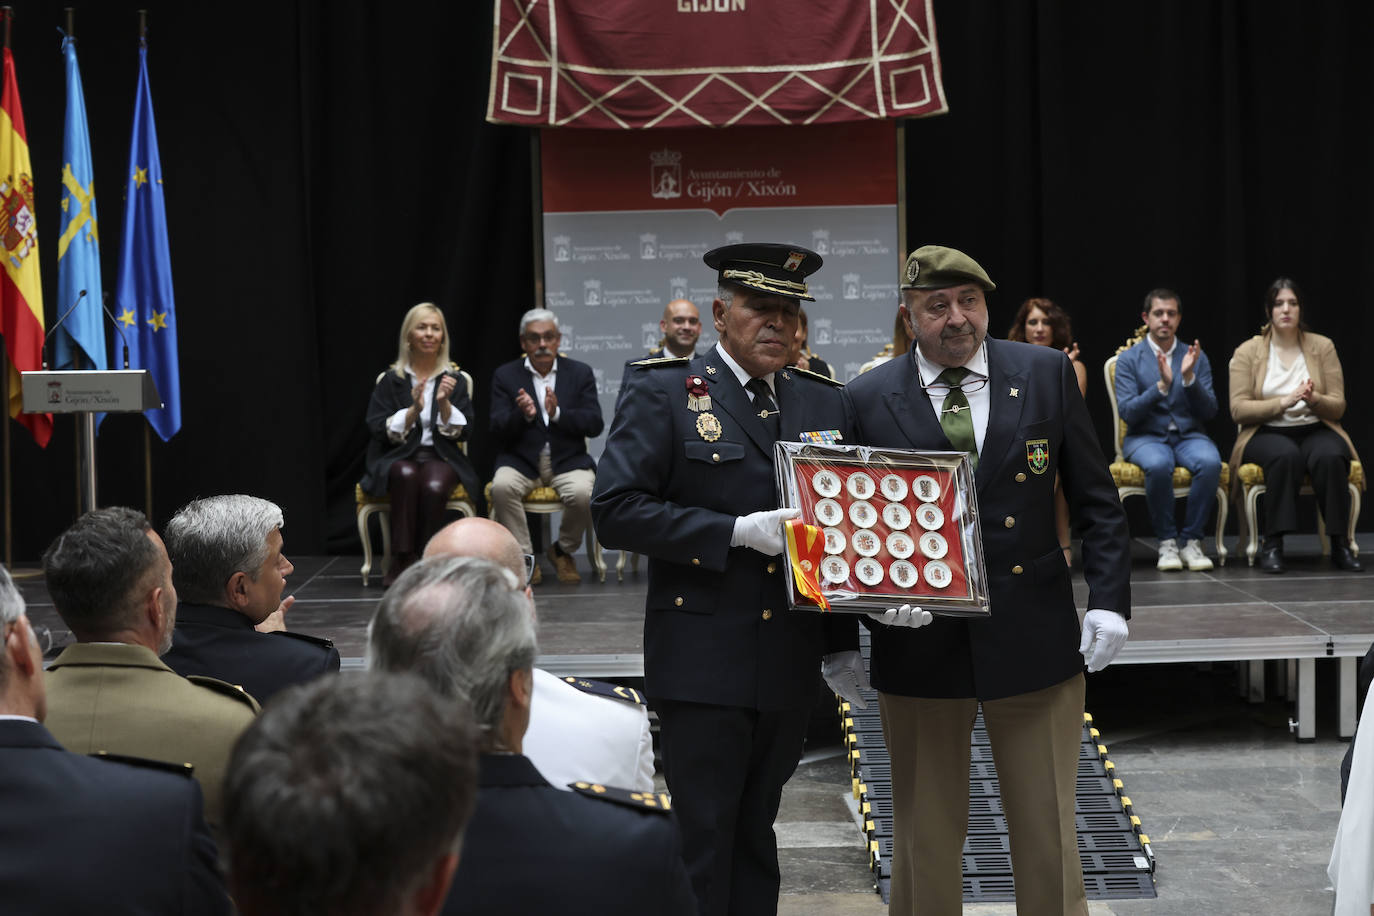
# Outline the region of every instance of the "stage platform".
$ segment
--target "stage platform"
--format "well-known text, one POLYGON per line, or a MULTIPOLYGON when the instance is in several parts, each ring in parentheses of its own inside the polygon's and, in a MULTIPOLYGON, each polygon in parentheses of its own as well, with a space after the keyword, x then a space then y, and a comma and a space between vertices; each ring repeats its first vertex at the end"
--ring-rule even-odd
MULTIPOLYGON (((1206 573, 1155 571, 1152 545, 1140 538, 1133 545, 1131 638, 1116 662, 1117 666, 1186 662, 1247 662, 1243 686, 1257 702, 1276 690, 1295 701, 1294 730, 1300 741, 1315 737, 1316 703, 1330 704, 1336 711, 1340 737, 1352 735, 1355 721, 1355 674, 1358 661, 1374 641, 1374 571, 1352 574, 1336 570, 1321 556, 1315 536, 1288 538, 1289 573, 1275 577, 1235 561, 1206 573), (1334 696, 1319 697, 1314 663, 1321 658, 1341 658, 1339 684, 1334 696)), ((643 677, 642 620, 647 573, 643 562, 636 573, 627 565, 622 582, 615 579, 615 552, 607 552, 610 572, 605 583, 596 582, 584 555, 577 558, 585 582, 576 586, 558 584, 550 568, 535 592, 539 616, 540 666, 555 673, 610 679, 643 677)), ((376 576, 369 587, 361 585, 359 556, 291 557, 296 568, 286 588, 297 600, 287 619, 292 629, 334 639, 348 669, 364 665, 367 621, 383 591, 376 576)), ((55 648, 71 640, 39 577, 19 580, 35 623, 51 628, 55 648)), ((1081 610, 1088 599, 1086 584, 1077 580, 1074 593, 1081 610)), ((1141 668, 1141 689, 1149 689, 1149 669, 1141 668)))

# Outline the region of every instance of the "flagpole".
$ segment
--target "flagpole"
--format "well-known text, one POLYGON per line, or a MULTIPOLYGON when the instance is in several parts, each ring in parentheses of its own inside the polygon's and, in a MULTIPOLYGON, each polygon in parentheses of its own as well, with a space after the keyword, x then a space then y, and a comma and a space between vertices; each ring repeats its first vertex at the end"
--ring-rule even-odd
MULTIPOLYGON (((11 456, 10 419, 9 411, 10 399, 8 387, 8 367, 4 351, 0 348, 0 392, 3 392, 4 417, 3 446, 4 452, 3 465, 5 566, 8 570, 13 568, 12 551, 11 456)), ((11 6, 2 6, 0 12, 4 21, 3 48, 10 50, 12 10, 11 6)))
MULTIPOLYGON (((151 423, 144 414, 145 423, 143 428, 144 448, 145 515, 150 521, 153 517, 152 475, 151 460, 151 423)), ((147 15, 147 9, 138 9, 140 48, 146 48, 147 15)))

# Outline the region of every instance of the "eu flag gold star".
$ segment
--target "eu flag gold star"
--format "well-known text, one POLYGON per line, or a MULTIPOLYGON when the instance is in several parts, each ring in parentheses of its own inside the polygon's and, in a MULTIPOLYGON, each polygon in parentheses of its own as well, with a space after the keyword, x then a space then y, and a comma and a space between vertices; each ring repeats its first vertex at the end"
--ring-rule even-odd
POLYGON ((148 181, 148 176, 146 168, 135 167, 133 179, 135 181, 136 187, 140 187, 148 181))
POLYGON ((124 309, 119 317, 119 321, 126 327, 131 327, 136 324, 136 320, 134 312, 128 309, 124 309))
POLYGON ((166 323, 167 312, 154 312, 151 318, 148 319, 148 323, 153 327, 154 331, 167 328, 166 323))

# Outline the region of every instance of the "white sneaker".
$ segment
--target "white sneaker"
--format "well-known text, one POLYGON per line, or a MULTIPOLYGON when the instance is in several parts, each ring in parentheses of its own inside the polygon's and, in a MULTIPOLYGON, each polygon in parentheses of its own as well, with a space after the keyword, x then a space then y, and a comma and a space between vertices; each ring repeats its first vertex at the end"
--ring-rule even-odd
POLYGON ((1158 553, 1157 569, 1161 571, 1177 571, 1183 568, 1175 539, 1166 539, 1159 542, 1158 553))
POLYGON ((1189 539, 1179 554, 1181 560, 1190 571, 1207 571, 1213 569, 1213 563, 1206 555, 1203 549, 1201 541, 1197 539, 1189 539))

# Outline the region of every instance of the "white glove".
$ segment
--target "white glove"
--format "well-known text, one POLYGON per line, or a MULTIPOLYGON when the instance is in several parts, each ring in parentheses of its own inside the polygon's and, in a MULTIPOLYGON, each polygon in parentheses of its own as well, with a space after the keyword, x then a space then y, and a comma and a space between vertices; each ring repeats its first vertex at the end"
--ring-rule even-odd
POLYGON ((1082 636, 1079 651, 1084 657, 1089 673, 1101 671, 1111 663, 1127 640, 1129 633, 1126 621, 1118 612, 1102 609, 1093 609, 1084 614, 1082 636))
POLYGON ((919 607, 905 604, 898 608, 890 608, 881 614, 869 612, 868 617, 887 626, 917 628, 930 624, 933 618, 930 612, 924 610, 919 607))
POLYGON ((730 543, 730 547, 743 546, 753 549, 767 556, 776 556, 784 551, 786 542, 782 529, 782 521, 800 516, 800 510, 793 507, 755 512, 736 518, 730 543))
POLYGON ((860 652, 856 650, 846 650, 825 655, 822 660, 822 675, 826 682, 834 692, 850 703, 853 708, 866 709, 867 704, 859 691, 871 689, 860 652))

